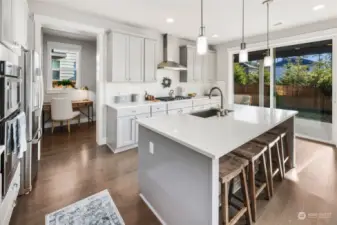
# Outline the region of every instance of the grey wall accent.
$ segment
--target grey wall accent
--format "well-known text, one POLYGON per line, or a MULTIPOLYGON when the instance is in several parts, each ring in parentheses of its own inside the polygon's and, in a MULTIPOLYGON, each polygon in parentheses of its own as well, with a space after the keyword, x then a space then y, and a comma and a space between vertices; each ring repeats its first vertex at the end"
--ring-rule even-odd
POLYGON ((167 225, 212 225, 212 159, 205 156, 175 142, 165 137, 151 131, 139 125, 139 180, 140 192, 147 200, 161 217, 167 225), (154 142, 154 154, 149 154, 149 141, 154 142))
MULTIPOLYGON (((96 90, 96 54, 97 56, 96 49, 96 41, 86 41, 66 38, 64 37, 55 36, 47 34, 44 34, 43 37, 43 73, 46 77, 48 73, 48 65, 47 42, 57 42, 61 43, 79 45, 82 47, 81 52, 81 60, 80 64, 81 68, 80 73, 81 71, 81 86, 88 86, 89 90, 92 90, 95 94, 96 90)), ((45 82, 48 79, 44 79, 45 82)), ((47 85, 44 86, 47 87, 47 85)))

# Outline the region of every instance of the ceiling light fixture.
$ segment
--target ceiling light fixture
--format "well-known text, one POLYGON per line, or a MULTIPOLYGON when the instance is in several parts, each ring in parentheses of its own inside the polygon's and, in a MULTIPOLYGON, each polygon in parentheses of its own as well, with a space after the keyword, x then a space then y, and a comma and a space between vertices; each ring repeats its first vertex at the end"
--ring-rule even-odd
POLYGON ((318 6, 314 6, 313 9, 315 11, 317 11, 325 8, 325 5, 316 5, 318 6))
POLYGON ((174 19, 172 18, 167 18, 166 21, 168 23, 174 23, 174 19))
POLYGON ((262 3, 265 4, 266 4, 267 8, 267 50, 266 55, 264 59, 264 66, 269 67, 272 65, 273 61, 270 53, 269 36, 269 22, 270 18, 269 13, 270 9, 269 8, 269 4, 274 0, 267 0, 262 3))
POLYGON ((246 47, 244 31, 245 33, 245 0, 242 0, 242 36, 241 49, 239 55, 239 62, 242 63, 248 62, 248 53, 246 47))
POLYGON ((197 51, 199 55, 203 55, 207 53, 208 46, 207 37, 205 35, 205 28, 203 18, 203 0, 201 0, 201 21, 200 34, 197 40, 197 51))

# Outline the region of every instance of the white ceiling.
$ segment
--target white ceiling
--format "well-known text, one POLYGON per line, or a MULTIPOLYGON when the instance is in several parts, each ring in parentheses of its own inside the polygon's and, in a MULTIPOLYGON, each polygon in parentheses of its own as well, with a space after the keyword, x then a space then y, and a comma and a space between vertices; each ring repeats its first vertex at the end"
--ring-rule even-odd
MULTIPOLYGON (((153 28, 161 32, 168 33, 193 40, 198 35, 200 24, 200 0, 33 0, 43 2, 52 3, 76 10, 98 15, 144 27, 153 28), (172 24, 165 23, 168 17, 174 18, 175 22, 172 24)), ((276 26, 272 26, 271 30, 278 30, 314 22, 320 20, 325 20, 337 17, 337 13, 336 0, 275 0, 271 5, 271 25, 282 21, 284 25, 276 26), (312 8, 320 4, 324 4, 325 8, 318 11, 313 11, 312 8)), ((214 43, 237 39, 241 37, 241 10, 242 0, 204 0, 206 33, 210 40, 214 43), (212 38, 212 34, 218 34, 219 38, 212 38)), ((266 31, 266 7, 262 4, 262 0, 246 0, 246 32, 247 36, 262 34, 266 31)))
POLYGON ((57 28, 53 29, 44 27, 42 30, 43 33, 49 35, 61 37, 83 41, 96 41, 96 35, 94 34, 90 34, 85 32, 72 30, 70 31, 61 30, 57 28))

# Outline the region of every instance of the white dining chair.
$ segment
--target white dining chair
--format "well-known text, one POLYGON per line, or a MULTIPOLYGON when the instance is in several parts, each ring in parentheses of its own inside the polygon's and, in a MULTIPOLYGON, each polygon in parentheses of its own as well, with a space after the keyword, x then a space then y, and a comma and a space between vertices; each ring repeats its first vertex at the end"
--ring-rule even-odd
POLYGON ((78 117, 78 122, 80 125, 80 112, 78 111, 73 111, 72 104, 71 100, 67 98, 53 98, 51 102, 51 108, 52 128, 52 133, 53 133, 55 125, 56 122, 60 122, 62 124, 63 121, 67 121, 68 127, 68 131, 70 134, 70 121, 75 118, 78 117))

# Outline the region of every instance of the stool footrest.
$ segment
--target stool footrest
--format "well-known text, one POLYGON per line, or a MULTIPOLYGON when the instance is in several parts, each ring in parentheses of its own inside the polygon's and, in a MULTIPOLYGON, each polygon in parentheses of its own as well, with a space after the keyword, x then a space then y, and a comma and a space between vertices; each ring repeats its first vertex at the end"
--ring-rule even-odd
POLYGON ((236 224, 241 217, 246 213, 247 209, 245 206, 244 208, 243 208, 230 220, 229 225, 231 225, 236 224))

